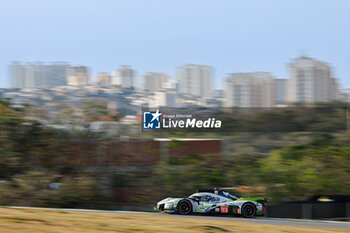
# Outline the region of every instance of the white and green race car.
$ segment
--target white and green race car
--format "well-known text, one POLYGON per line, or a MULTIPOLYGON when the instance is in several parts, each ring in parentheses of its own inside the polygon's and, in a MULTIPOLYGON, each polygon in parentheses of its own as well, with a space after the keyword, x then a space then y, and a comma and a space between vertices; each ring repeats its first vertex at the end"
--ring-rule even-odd
POLYGON ((157 207, 155 207, 155 210, 170 213, 174 213, 184 215, 188 215, 194 213, 221 214, 228 214, 246 217, 263 216, 265 212, 267 200, 266 198, 256 197, 246 198, 240 197, 224 190, 215 189, 213 190, 198 190, 198 192, 193 194, 186 198, 175 198, 169 197, 164 199, 157 203, 157 207))

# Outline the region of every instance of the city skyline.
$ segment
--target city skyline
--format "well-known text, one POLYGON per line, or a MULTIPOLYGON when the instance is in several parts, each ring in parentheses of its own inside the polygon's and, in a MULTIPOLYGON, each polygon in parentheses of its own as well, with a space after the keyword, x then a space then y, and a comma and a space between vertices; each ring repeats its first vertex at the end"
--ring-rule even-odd
MULTIPOLYGON (((319 60, 315 58, 304 56, 298 56, 300 57, 290 58, 287 71, 288 73, 285 78, 275 76, 273 72, 262 71, 240 72, 226 72, 225 76, 221 78, 221 84, 215 86, 216 77, 214 72, 216 68, 209 65, 197 64, 183 64, 183 65, 174 67, 174 71, 171 75, 170 73, 154 72, 140 73, 130 65, 122 65, 112 71, 103 71, 96 74, 91 74, 92 67, 83 66, 79 65, 80 66, 73 65, 68 62, 43 62, 39 61, 35 62, 23 62, 15 61, 7 67, 9 67, 8 79, 10 84, 9 87, 21 87, 12 85, 17 81, 13 80, 12 75, 14 68, 18 66, 27 67, 38 67, 42 66, 47 67, 60 65, 62 66, 66 66, 67 72, 65 80, 67 83, 62 85, 80 85, 95 84, 102 83, 98 81, 100 75, 106 75, 110 76, 110 81, 109 85, 120 85, 124 87, 133 87, 139 89, 149 90, 145 83, 149 75, 165 75, 166 77, 165 83, 171 82, 182 83, 186 83, 181 70, 184 69, 191 69, 194 67, 202 67, 206 69, 210 69, 207 85, 210 90, 208 93, 212 93, 216 90, 225 90, 227 83, 227 78, 236 73, 268 73, 276 79, 283 80, 287 80, 293 78, 290 71, 290 65, 297 59, 310 59, 316 62, 324 64, 331 70, 330 77, 334 80, 338 90, 349 89, 340 83, 340 79, 334 76, 334 67, 329 64, 328 62, 319 60), (71 68, 84 67, 86 70, 86 80, 79 84, 77 81, 78 77, 75 77, 74 81, 69 79, 69 75, 71 68), (122 85, 120 72, 125 69, 129 72, 131 72, 127 78, 128 85, 122 85), (70 82, 76 84, 69 84, 70 82)), ((161 88, 162 84, 156 83, 158 87, 154 90, 161 88)), ((180 84, 180 93, 187 93, 183 91, 180 84)), ((155 85, 154 80, 147 85, 155 85)), ((204 83, 202 81, 198 83, 204 83)))
MULTIPOLYGON (((111 88, 107 93, 119 93, 125 91, 126 96, 133 92, 136 96, 125 97, 138 105, 159 106, 175 106, 185 104, 194 106, 199 105, 204 105, 232 107, 262 107, 285 106, 292 103, 299 102, 312 103, 336 100, 348 100, 348 92, 340 90, 337 80, 332 76, 333 68, 326 63, 309 57, 302 56, 293 59, 289 64, 289 79, 279 79, 268 72, 245 72, 231 73, 226 77, 224 89, 221 94, 212 89, 212 66, 188 64, 176 68, 176 81, 168 79, 168 75, 163 73, 148 73, 143 76, 145 86, 141 87, 135 86, 135 70, 125 64, 114 72, 113 76, 103 72, 94 77, 89 76, 89 68, 84 66, 70 66, 64 63, 56 66, 42 63, 27 63, 23 65, 17 62, 11 65, 11 82, 14 88, 28 89, 35 88, 49 88, 61 87, 61 89, 69 89, 73 86, 83 89, 98 88, 103 91, 107 88, 111 88), (61 71, 55 73, 52 71, 61 71)), ((8 89, 8 97, 21 90, 8 89)))
POLYGON ((334 77, 338 78, 341 87, 350 88, 350 67, 346 66, 350 53, 348 43, 350 34, 346 29, 349 18, 347 11, 350 5, 350 1, 294 1, 290 2, 269 0, 263 1, 184 1, 112 1, 54 1, 55 3, 40 0, 30 1, 12 1, 3 4, 0 12, 2 33, 0 61, 0 87, 9 87, 8 76, 8 64, 12 61, 66 61, 91 67, 94 76, 101 72, 111 72, 123 64, 130 64, 140 75, 150 72, 161 72, 173 75, 175 66, 186 64, 203 64, 215 67, 213 83, 222 85, 214 88, 222 88, 226 74, 236 72, 253 72, 260 71, 269 72, 278 78, 288 78, 287 64, 291 58, 303 55, 309 56, 328 63, 335 68, 334 77))

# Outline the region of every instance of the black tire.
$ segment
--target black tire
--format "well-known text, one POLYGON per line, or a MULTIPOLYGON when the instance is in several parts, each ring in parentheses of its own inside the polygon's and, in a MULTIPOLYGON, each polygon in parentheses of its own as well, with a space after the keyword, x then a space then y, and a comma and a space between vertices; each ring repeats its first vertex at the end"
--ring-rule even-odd
POLYGON ((250 218, 254 216, 255 216, 256 210, 256 208, 254 204, 252 203, 247 203, 242 206, 241 215, 246 218, 250 218))
POLYGON ((187 215, 192 213, 192 203, 187 199, 182 199, 184 200, 180 200, 177 205, 177 212, 182 215, 187 215))

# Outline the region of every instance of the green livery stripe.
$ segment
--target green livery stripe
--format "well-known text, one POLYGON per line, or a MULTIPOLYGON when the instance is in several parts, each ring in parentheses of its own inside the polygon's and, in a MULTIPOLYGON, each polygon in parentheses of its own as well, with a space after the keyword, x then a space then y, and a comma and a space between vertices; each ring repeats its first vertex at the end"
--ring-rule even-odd
POLYGON ((262 200, 266 200, 266 198, 262 197, 246 197, 248 198, 243 197, 236 200, 237 201, 255 201, 262 200))

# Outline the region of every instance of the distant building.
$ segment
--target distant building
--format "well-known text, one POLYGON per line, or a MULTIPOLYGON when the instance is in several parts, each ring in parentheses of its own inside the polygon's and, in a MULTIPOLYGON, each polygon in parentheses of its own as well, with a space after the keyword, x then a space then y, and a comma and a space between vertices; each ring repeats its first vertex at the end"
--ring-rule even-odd
POLYGON ((275 98, 275 79, 270 73, 264 72, 253 72, 251 73, 235 73, 229 74, 229 76, 226 80, 226 84, 224 96, 224 106, 227 107, 273 107, 276 101, 275 98))
POLYGON ((104 72, 100 73, 96 78, 96 80, 97 84, 107 86, 111 85, 112 81, 112 77, 108 74, 104 72))
POLYGON ((220 99, 224 97, 224 91, 220 89, 216 90, 214 90, 213 93, 213 97, 215 98, 219 98, 220 99))
POLYGON ((31 81, 27 80, 26 75, 26 71, 25 66, 18 62, 14 62, 9 66, 10 76, 10 86, 13 88, 24 88, 30 84, 28 83, 32 83, 32 79, 31 81))
POLYGON ((71 66, 67 67, 67 84, 70 86, 83 86, 88 84, 89 79, 88 72, 88 68, 85 66, 71 66))
POLYGON ((297 102, 301 101, 310 103, 326 101, 337 99, 339 98, 338 89, 338 85, 336 79, 332 77, 332 67, 326 63, 307 57, 302 57, 294 58, 293 61, 289 63, 289 78, 287 82, 287 102, 297 102))
POLYGON ((275 93, 276 100, 276 104, 279 105, 285 104, 286 98, 286 79, 277 79, 275 80, 275 84, 276 90, 275 88, 276 94, 275 93))
POLYGON ((168 75, 163 73, 160 73, 153 72, 149 73, 148 72, 145 76, 144 74, 144 90, 149 91, 161 91, 164 85, 168 80, 168 75))
POLYGON ((328 91, 329 100, 339 100, 341 99, 341 95, 340 88, 338 82, 336 78, 330 78, 329 82, 329 86, 328 91))
POLYGON ((201 97, 211 97, 212 93, 212 81, 213 71, 212 67, 204 65, 198 65, 188 64, 177 68, 176 73, 177 78, 178 82, 178 92, 182 94, 188 94, 201 97))
POLYGON ((159 91, 154 93, 153 98, 150 99, 149 106, 152 107, 163 107, 161 106, 168 107, 175 107, 177 106, 176 101, 176 92, 170 91, 159 91))
POLYGON ((58 62, 47 65, 39 62, 35 63, 28 63, 24 64, 17 62, 15 62, 10 65, 10 79, 11 87, 18 88, 29 88, 47 86, 62 86, 67 84, 66 75, 67 64, 62 62, 58 62))
POLYGON ((178 84, 176 80, 174 80, 168 79, 167 81, 163 83, 162 88, 164 90, 169 90, 177 92, 177 88, 178 84))
POLYGON ((124 65, 119 69, 117 70, 113 81, 112 84, 121 86, 123 88, 132 88, 134 85, 135 71, 128 66, 124 65))
POLYGON ((341 98, 343 101, 350 102, 350 88, 346 89, 342 89, 341 92, 341 98))

